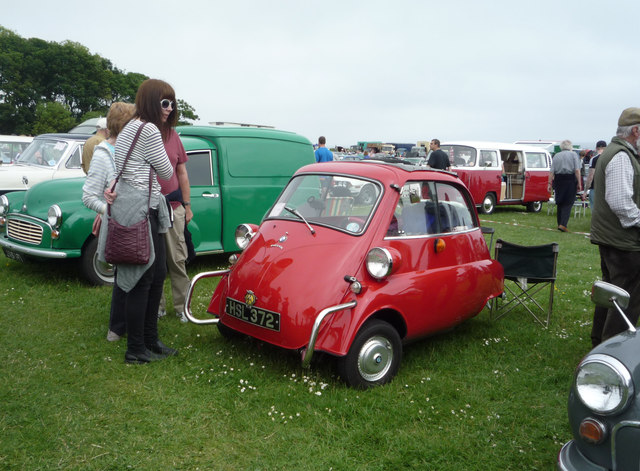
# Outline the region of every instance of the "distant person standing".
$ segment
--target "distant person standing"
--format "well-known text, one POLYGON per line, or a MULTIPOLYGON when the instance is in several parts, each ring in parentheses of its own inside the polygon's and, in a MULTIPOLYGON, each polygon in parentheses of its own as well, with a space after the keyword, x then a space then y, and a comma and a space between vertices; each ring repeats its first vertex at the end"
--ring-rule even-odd
POLYGON ((604 140, 599 140, 596 145, 596 151, 595 155, 591 159, 589 165, 589 172, 585 186, 585 193, 589 188, 589 207, 593 212, 594 204, 594 194, 595 196, 593 180, 597 163, 599 157, 605 149, 607 145, 604 140))
MULTIPOLYGON (((602 275, 602 280, 613 284, 627 291, 630 295, 628 308, 624 310, 631 323, 635 325, 640 314, 640 163, 638 151, 640 144, 640 108, 626 108, 619 117, 616 135, 599 158, 595 171, 594 184, 594 209, 591 222, 591 242, 599 247, 602 275)), ((596 307, 594 315, 591 337, 593 346, 627 329, 626 324, 616 310, 596 307)))
POLYGON ((557 209, 557 216, 558 230, 562 232, 569 232, 567 227, 572 207, 576 199, 576 193, 582 189, 581 168, 581 162, 577 153, 573 151, 572 141, 568 140, 563 140, 560 145, 561 151, 553 156, 551 170, 549 176, 549 191, 554 190, 557 209))
POLYGON ((323 135, 318 138, 318 148, 315 153, 316 162, 329 162, 334 160, 332 152, 326 148, 326 139, 323 135))
POLYGON ((427 163, 428 166, 435 169, 445 170, 449 170, 450 166, 450 163, 448 155, 440 149, 440 141, 437 139, 433 139, 430 143, 430 148, 431 152, 427 163))
POLYGON ((107 125, 107 118, 99 118, 96 124, 96 134, 87 140, 83 147, 81 166, 85 174, 88 174, 92 157, 96 146, 109 137, 109 133, 107 125))

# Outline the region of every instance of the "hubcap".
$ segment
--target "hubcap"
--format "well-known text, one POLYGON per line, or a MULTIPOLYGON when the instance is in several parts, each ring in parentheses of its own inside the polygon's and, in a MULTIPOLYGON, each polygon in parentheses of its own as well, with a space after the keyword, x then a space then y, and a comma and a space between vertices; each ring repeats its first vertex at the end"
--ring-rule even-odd
POLYGON ((98 260, 98 254, 96 253, 93 259, 94 268, 96 273, 100 278, 106 282, 112 282, 115 274, 114 265, 98 260))
POLYGON ((393 359, 393 349, 391 343, 385 338, 381 336, 375 336, 367 340, 360 350, 358 358, 358 369, 361 376, 368 381, 376 381, 385 376, 391 367, 393 359))

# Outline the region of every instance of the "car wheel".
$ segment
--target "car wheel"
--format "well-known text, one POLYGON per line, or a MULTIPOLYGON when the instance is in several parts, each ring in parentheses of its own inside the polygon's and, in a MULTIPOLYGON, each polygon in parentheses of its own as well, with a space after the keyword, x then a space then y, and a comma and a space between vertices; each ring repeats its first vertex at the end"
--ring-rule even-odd
POLYGON ((487 194, 486 194, 482 203, 480 207, 480 212, 484 214, 492 214, 495 208, 496 200, 496 198, 493 193, 489 193, 487 194))
POLYGON ((398 371, 402 355, 401 339, 397 331, 389 323, 379 320, 373 320, 366 323, 358 333, 346 356, 338 359, 338 370, 340 375, 347 384, 353 387, 364 389, 377 385, 381 385, 390 381, 398 371))
POLYGON ((216 323, 218 330, 222 337, 229 340, 233 340, 242 337, 242 334, 226 326, 220 322, 216 323))
POLYGON ((84 276, 91 284, 98 285, 109 285, 114 283, 115 267, 109 263, 103 262, 98 260, 97 250, 98 240, 95 236, 86 245, 82 253, 80 261, 81 265, 81 270, 84 276))
POLYGON ((541 211, 542 207, 542 202, 540 201, 534 201, 536 202, 531 202, 527 203, 526 207, 528 212, 530 212, 537 213, 541 211))
POLYGON ((366 184, 360 191, 357 198, 357 203, 368 205, 373 204, 376 198, 376 192, 374 186, 371 184, 366 184))

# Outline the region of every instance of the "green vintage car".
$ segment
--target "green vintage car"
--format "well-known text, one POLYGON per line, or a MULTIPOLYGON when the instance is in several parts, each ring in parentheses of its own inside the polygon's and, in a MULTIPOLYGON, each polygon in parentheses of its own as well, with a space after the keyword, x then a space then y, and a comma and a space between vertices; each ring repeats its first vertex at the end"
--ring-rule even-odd
MULTIPOLYGON (((262 127, 182 126, 177 129, 189 158, 187 166, 191 187, 191 203, 194 216, 189 225, 196 253, 200 255, 237 251, 234 234, 238 224, 250 222, 258 224, 295 171, 304 165, 315 162, 313 148, 308 139, 294 133, 262 127)), ((0 245, 8 258, 24 261, 28 258, 43 259, 59 259, 78 258, 82 274, 93 284, 108 284, 113 282, 113 267, 97 260, 96 254, 97 240, 91 233, 95 213, 84 206, 81 200, 84 177, 42 182, 25 191, 10 192, 0 196, 0 245)))

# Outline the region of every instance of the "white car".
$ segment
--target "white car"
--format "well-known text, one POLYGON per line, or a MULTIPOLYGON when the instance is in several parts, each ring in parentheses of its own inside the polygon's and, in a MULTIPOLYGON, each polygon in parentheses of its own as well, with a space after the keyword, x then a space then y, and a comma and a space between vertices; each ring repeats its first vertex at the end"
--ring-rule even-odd
POLYGON ((63 178, 84 177, 84 173, 81 167, 81 156, 84 143, 90 136, 85 134, 44 134, 34 138, 30 145, 20 154, 14 165, 0 166, 0 194, 12 191, 29 189, 37 183, 48 180, 63 178))
POLYGON ((32 141, 34 137, 26 136, 2 135, 0 138, 0 164, 5 165, 14 163, 16 159, 22 152, 32 141))

